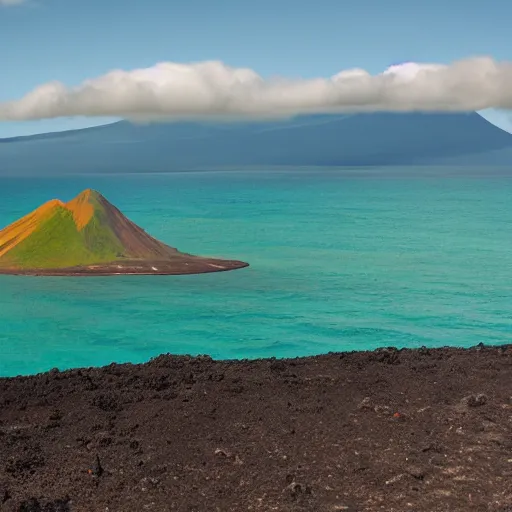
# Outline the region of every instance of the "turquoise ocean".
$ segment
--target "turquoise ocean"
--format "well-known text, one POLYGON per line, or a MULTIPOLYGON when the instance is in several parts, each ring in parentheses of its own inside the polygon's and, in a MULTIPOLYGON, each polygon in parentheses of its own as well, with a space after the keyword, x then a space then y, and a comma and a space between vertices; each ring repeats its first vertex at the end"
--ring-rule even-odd
POLYGON ((412 169, 394 170, 331 170, 219 172, 31 178, 0 178, 0 227, 5 226, 51 198, 70 199, 86 188, 95 188, 150 234, 185 252, 248 261, 251 267, 238 271, 195 276, 120 276, 104 278, 46 278, 0 276, 0 376, 35 373, 51 369, 102 365, 114 362, 142 362, 161 353, 208 354, 215 358, 291 357, 338 351, 371 349, 382 346, 407 347, 504 343, 512 340, 512 178, 501 176, 431 173, 412 169))

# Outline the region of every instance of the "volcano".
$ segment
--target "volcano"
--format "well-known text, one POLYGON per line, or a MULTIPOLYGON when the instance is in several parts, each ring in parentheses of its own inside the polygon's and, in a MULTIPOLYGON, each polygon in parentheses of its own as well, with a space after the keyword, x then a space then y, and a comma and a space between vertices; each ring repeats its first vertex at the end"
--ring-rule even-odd
POLYGON ((87 189, 67 204, 59 200, 51 200, 24 217, 0 231, 0 274, 51 275, 90 275, 155 274, 159 275, 190 274, 225 271, 246 267, 246 262, 208 258, 186 254, 155 239, 127 218, 97 191, 87 189))
POLYGON ((467 173, 468 167, 504 167, 506 173, 512 164, 512 135, 495 126, 476 113, 423 113, 419 112, 401 113, 374 112, 357 114, 317 114, 297 116, 289 119, 229 122, 213 121, 178 121, 170 123, 134 124, 124 121, 93 128, 7 139, 0 139, 0 175, 15 176, 56 176, 73 174, 164 173, 173 171, 244 170, 308 167, 342 167, 451 166, 467 173))

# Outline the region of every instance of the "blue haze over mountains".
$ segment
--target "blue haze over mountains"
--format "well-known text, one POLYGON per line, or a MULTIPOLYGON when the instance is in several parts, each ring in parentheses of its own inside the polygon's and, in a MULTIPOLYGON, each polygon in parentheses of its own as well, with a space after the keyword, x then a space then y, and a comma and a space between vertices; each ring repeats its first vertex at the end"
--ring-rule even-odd
POLYGON ((163 172, 167 171, 284 166, 351 166, 453 165, 504 166, 512 164, 512 135, 491 124, 476 113, 371 113, 346 115, 305 115, 286 120, 232 122, 180 122, 161 124, 133 124, 123 121, 104 126, 79 130, 5 139, 0 139, 0 174, 49 174, 99 172, 163 172))

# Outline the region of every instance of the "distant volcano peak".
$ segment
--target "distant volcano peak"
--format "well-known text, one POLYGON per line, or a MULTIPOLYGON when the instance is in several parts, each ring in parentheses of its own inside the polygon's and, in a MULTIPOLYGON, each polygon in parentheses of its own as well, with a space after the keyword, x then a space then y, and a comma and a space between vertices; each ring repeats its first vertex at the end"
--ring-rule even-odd
POLYGON ((91 189, 86 189, 72 200, 68 202, 65 206, 67 208, 73 213, 73 217, 78 229, 81 230, 88 224, 93 217, 95 212, 95 204, 102 200, 107 202, 99 192, 91 189))
POLYGON ((41 213, 46 212, 58 207, 63 207, 66 205, 59 199, 52 199, 41 205, 41 206, 35 211, 41 213))
POLYGON ((103 197, 98 191, 89 188, 84 190, 73 199, 76 200, 86 200, 97 199, 103 197))
POLYGON ((152 237, 126 217, 97 191, 87 188, 68 203, 55 199, 44 204, 26 216, 0 231, 0 273, 44 274, 53 275, 117 274, 182 274, 211 272, 240 268, 248 265, 242 262, 207 259, 182 253, 152 237))

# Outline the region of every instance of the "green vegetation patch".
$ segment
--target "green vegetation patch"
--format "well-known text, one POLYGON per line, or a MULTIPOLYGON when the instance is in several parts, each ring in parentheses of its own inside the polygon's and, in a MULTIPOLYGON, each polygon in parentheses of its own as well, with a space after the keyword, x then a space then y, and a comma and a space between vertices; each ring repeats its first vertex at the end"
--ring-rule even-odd
POLYGON ((107 224, 103 222, 101 209, 99 209, 84 229, 79 232, 74 221, 72 212, 64 208, 58 208, 52 216, 41 224, 30 236, 6 254, 2 260, 1 264, 23 268, 51 269, 111 262, 119 259, 123 252, 123 248, 119 241, 107 224))

